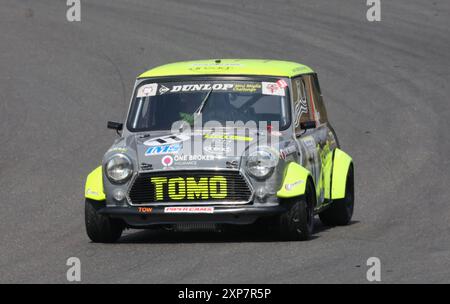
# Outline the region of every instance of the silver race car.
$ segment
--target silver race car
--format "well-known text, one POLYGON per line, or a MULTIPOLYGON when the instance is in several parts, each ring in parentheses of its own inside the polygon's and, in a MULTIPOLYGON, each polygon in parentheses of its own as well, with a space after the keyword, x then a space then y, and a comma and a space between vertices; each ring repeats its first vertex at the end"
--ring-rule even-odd
POLYGON ((87 234, 93 242, 116 242, 126 228, 146 229, 157 228, 209 227, 213 228, 253 224, 261 229, 276 231, 284 240, 308 240, 314 231, 314 216, 318 215, 325 225, 347 225, 352 218, 354 205, 354 178, 352 158, 341 150, 335 133, 328 120, 317 76, 309 67, 297 63, 271 60, 249 60, 229 59, 182 62, 165 65, 149 70, 138 77, 125 123, 108 122, 108 128, 116 130, 120 136, 106 153, 101 166, 92 171, 87 178, 85 190, 85 215, 87 234))

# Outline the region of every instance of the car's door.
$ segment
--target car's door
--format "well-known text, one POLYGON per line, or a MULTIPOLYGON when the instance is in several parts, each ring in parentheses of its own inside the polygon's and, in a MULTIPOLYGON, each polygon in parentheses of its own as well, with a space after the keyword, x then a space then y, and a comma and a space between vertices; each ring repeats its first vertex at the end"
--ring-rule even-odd
POLYGON ((329 122, 318 79, 317 74, 305 76, 309 78, 310 84, 311 94, 315 108, 317 129, 320 139, 319 143, 320 147, 321 171, 320 181, 321 187, 320 185, 321 192, 319 197, 321 202, 327 203, 331 197, 331 184, 332 180, 331 178, 333 162, 333 152, 337 145, 337 139, 333 130, 329 122))
POLYGON ((330 174, 331 162, 330 145, 328 144, 329 130, 327 124, 327 116, 323 104, 317 79, 315 74, 305 75, 293 79, 293 89, 296 137, 305 155, 302 156, 302 165, 310 171, 315 182, 318 207, 325 202, 326 193, 330 188, 330 174), (313 128, 305 130, 303 127, 307 122, 314 122, 316 126, 313 128))

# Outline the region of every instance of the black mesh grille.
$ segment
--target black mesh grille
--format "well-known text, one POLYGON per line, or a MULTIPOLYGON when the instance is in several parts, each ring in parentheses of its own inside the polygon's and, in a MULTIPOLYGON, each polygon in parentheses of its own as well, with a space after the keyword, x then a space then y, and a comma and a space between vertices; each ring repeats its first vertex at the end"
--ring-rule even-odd
POLYGON ((245 180, 238 171, 179 171, 173 172, 173 171, 149 173, 142 173, 137 177, 132 186, 129 194, 132 204, 167 203, 181 202, 185 203, 194 202, 246 202, 250 200, 251 192, 245 180))

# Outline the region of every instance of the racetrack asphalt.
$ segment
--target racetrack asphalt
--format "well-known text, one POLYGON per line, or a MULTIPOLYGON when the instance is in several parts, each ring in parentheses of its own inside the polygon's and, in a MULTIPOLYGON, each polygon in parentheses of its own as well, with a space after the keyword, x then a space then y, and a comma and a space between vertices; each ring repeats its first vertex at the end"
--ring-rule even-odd
POLYGON ((340 1, 314 0, 302 1, 134 0, 82 1, 81 22, 68 23, 66 19, 66 1, 44 0, 0 0, 0 249, 0 283, 66 283, 67 258, 78 257, 82 263, 82 283, 366 283, 367 258, 378 257, 381 261, 382 282, 450 283, 450 110, 450 2, 446 0, 404 0, 382 1, 381 22, 368 22, 366 1, 340 1), (279 242, 260 234, 195 233, 181 234, 128 231, 117 245, 91 244, 85 233, 83 197, 85 177, 99 162, 117 135, 106 129, 106 120, 123 120, 135 77, 146 69, 169 62, 204 58, 267 58, 297 61, 313 67, 318 73, 329 116, 343 147, 355 160, 356 208, 353 223, 349 226, 329 229, 318 224, 314 239, 307 242, 279 242))

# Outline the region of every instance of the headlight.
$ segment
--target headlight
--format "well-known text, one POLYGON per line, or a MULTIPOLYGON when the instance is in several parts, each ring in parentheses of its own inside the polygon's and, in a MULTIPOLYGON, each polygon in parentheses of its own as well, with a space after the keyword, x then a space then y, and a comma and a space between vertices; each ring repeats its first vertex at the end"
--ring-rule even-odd
POLYGON ((261 179, 265 178, 272 173, 278 162, 278 156, 267 148, 268 149, 260 148, 256 151, 251 153, 247 158, 246 164, 246 168, 249 174, 256 178, 261 179))
POLYGON ((107 161, 105 168, 106 175, 111 182, 116 183, 120 183, 118 184, 124 183, 130 178, 133 172, 133 166, 131 160, 125 155, 121 154, 117 154, 107 161))

